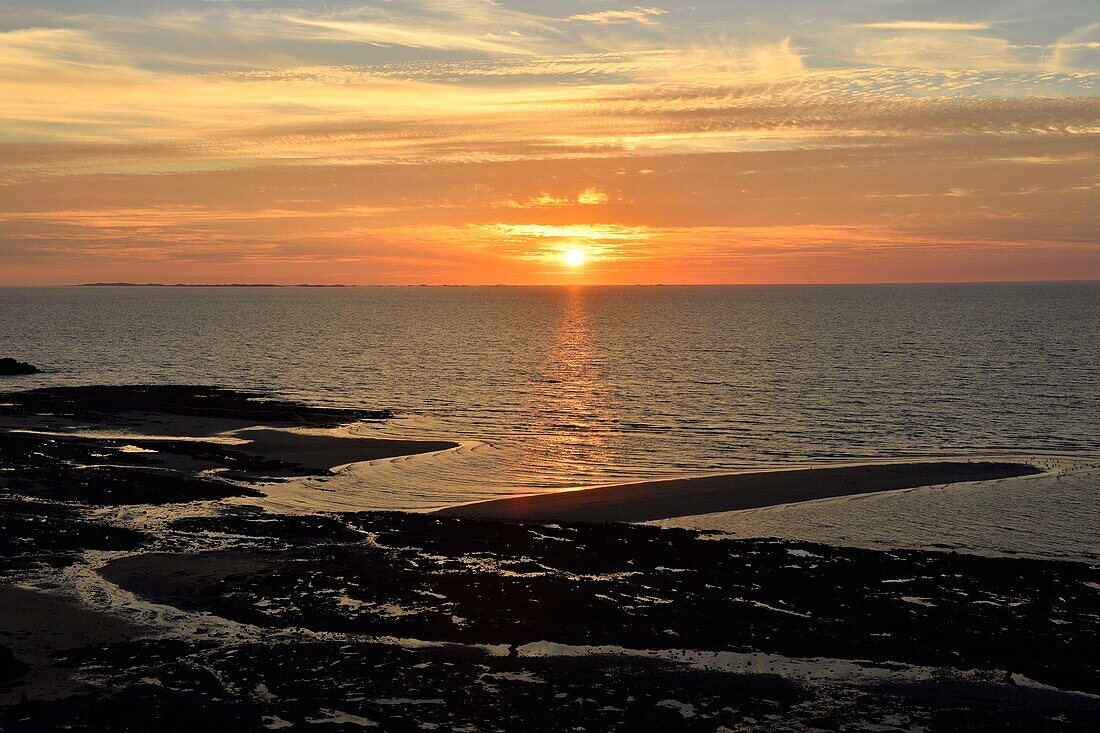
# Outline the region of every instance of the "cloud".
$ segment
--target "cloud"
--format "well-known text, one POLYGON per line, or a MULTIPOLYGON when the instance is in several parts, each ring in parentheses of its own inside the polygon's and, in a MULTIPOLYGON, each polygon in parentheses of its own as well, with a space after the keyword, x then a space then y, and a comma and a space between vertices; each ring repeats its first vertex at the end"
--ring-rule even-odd
POLYGON ((883 21, 885 22, 864 23, 859 27, 871 29, 900 30, 959 31, 987 30, 991 27, 989 23, 975 22, 928 21, 883 21))
POLYGON ((591 278, 608 282, 853 280, 849 266, 871 267, 861 278, 945 279, 956 265, 972 279, 988 278, 991 266, 1022 274, 1031 263, 1046 273, 1094 272, 1085 253, 1094 250, 1100 211, 1095 208, 1097 154, 1088 136, 962 136, 916 141, 906 134, 885 144, 737 154, 650 156, 636 162, 656 175, 622 174, 622 158, 549 159, 507 163, 275 167, 152 175, 59 175, 9 182, 0 201, 0 258, 5 272, 26 274, 21 263, 38 262, 42 273, 110 267, 135 274, 124 279, 207 279, 226 276, 214 267, 247 268, 256 278, 356 282, 552 282, 562 249, 581 246, 589 256, 591 278), (614 208, 576 204, 583 187, 550 198, 570 200, 559 206, 513 209, 500 204, 504 190, 520 201, 537 198, 548 181, 586 181, 596 190, 621 189, 614 208), (140 278, 133 269, 138 261, 149 265, 140 278))
POLYGON ((372 22, 323 20, 288 16, 286 21, 314 33, 300 33, 300 37, 322 40, 346 40, 378 45, 390 44, 415 48, 429 48, 449 50, 463 50, 494 54, 511 54, 530 55, 535 53, 510 37, 421 27, 372 22))
POLYGON ((627 23, 652 24, 655 17, 667 14, 667 10, 654 7, 644 7, 636 6, 628 9, 610 10, 572 15, 567 18, 572 21, 579 21, 600 24, 614 24, 627 23))
POLYGON ((1064 35, 1055 43, 1046 68, 1051 71, 1062 72, 1078 69, 1100 69, 1100 21, 1076 29, 1064 35))
POLYGON ((606 204, 609 200, 608 194, 594 187, 589 187, 579 194, 576 202, 582 205, 599 205, 606 204))
POLYGON ((915 32, 911 31, 880 38, 866 38, 856 43, 853 49, 853 59, 861 63, 900 68, 910 68, 944 70, 968 69, 1005 70, 1015 67, 1022 68, 1031 65, 1014 59, 1014 47, 1005 39, 946 31, 915 32))
MULTIPOLYGON (((593 79, 579 86, 561 85, 554 73, 540 80, 535 71, 542 62, 516 61, 516 69, 528 69, 524 85, 461 84, 375 75, 367 69, 320 68, 259 75, 159 75, 124 67, 93 68, 61 61, 30 80, 20 71, 0 66, 0 92, 8 102, 0 111, 0 122, 12 144, 0 146, 0 170, 17 171, 174 171, 280 163, 350 165, 464 163, 555 158, 788 150, 796 147, 880 144, 891 135, 906 138, 1001 134, 1033 136, 1086 135, 1100 125, 1100 100, 1082 93, 1088 75, 1017 74, 885 68, 764 72, 740 55, 694 49, 683 54, 593 57, 586 62, 594 69, 607 62, 628 79, 593 79), (700 70, 695 81, 671 74, 676 67, 700 70)), ((576 197, 558 184, 541 191, 554 198, 576 197)), ((514 199, 524 206, 548 206, 553 201, 514 199)), ((467 67, 449 64, 455 76, 467 67)))
POLYGON ((510 199, 504 202, 505 207, 525 209, 540 208, 565 207, 575 205, 588 206, 601 205, 606 204, 609 200, 608 194, 594 187, 589 187, 577 194, 575 198, 570 196, 557 196, 544 192, 521 201, 514 199, 510 199))
POLYGON ((500 252, 519 262, 558 263, 563 252, 573 249, 582 249, 588 262, 619 262, 642 256, 655 230, 647 226, 598 223, 594 224, 567 224, 563 225, 495 223, 468 227, 450 234, 459 241, 475 242, 480 246, 500 252))
POLYGON ((574 202, 568 197, 556 197, 542 191, 540 194, 528 198, 522 201, 511 199, 505 202, 505 205, 514 208, 539 208, 569 206, 574 202))

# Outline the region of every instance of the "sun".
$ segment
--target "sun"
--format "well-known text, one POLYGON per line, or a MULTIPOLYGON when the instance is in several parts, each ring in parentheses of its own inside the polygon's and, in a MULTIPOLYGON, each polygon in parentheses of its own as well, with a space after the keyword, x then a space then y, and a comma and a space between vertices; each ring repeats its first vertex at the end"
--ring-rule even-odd
POLYGON ((564 261, 569 267, 579 267, 585 263, 586 259, 586 254, 582 249, 572 248, 565 251, 563 255, 564 261))

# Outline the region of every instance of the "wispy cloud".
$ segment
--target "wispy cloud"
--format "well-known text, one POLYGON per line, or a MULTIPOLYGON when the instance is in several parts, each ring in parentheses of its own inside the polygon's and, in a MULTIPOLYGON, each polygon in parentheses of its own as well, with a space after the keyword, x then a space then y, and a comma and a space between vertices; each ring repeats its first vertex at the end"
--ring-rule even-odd
POLYGON ((488 33, 479 34, 466 32, 460 29, 453 31, 387 23, 342 20, 326 20, 287 16, 286 21, 293 26, 298 26, 304 31, 297 36, 317 40, 339 40, 359 42, 377 45, 394 45, 412 48, 425 48, 474 51, 490 54, 508 54, 533 55, 534 51, 527 48, 517 38, 488 33))
POLYGON ((608 194, 594 187, 589 187, 579 194, 576 202, 582 205, 599 205, 606 204, 609 200, 608 194))
POLYGON ((644 24, 652 24, 657 16, 666 15, 668 11, 660 8, 635 6, 631 8, 601 11, 571 15, 568 20, 604 24, 617 24, 630 22, 644 24))
POLYGON ((920 21, 896 20, 860 24, 862 28, 891 30, 962 31, 985 30, 990 28, 991 24, 980 22, 934 21, 920 21))
POLYGON ((503 204, 511 208, 532 209, 555 207, 565 207, 574 205, 589 206, 596 206, 606 204, 611 199, 607 193, 594 187, 588 187, 574 197, 569 195, 557 196, 544 192, 521 201, 510 199, 503 204))
POLYGON ((1054 72, 1064 72, 1072 70, 1095 69, 1100 68, 1100 22, 1095 22, 1074 29, 1060 37, 1054 45, 1046 65, 1047 69, 1054 72))

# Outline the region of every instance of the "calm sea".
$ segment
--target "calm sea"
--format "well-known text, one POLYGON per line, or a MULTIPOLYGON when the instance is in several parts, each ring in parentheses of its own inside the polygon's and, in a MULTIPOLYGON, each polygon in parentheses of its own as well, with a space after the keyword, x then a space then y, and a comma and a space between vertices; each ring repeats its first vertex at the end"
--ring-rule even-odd
POLYGON ((438 499, 780 464, 964 452, 1095 452, 1100 449, 1100 283, 890 286, 470 288, 0 288, 0 353, 37 363, 49 373, 3 381, 3 388, 96 383, 208 383, 268 391, 321 404, 396 408, 403 417, 381 430, 386 434, 459 438, 472 444, 445 460, 414 462, 373 479, 402 506, 410 486, 433 487, 438 499))

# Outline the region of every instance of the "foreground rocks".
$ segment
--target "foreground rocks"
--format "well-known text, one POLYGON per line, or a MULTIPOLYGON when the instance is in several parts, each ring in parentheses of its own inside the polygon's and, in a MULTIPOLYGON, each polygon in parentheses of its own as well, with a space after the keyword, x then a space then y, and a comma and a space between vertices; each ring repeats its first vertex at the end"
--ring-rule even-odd
POLYGON ((638 659, 603 652, 581 657, 507 657, 476 649, 403 647, 354 641, 242 644, 233 648, 164 641, 129 643, 59 654, 58 662, 85 676, 89 683, 115 691, 109 703, 101 693, 90 692, 57 701, 34 700, 0 710, 0 723, 6 731, 74 730, 79 731, 311 730, 412 732, 427 731, 727 731, 1015 731, 1086 730, 1100 720, 1095 709, 1054 692, 1022 690, 975 677, 964 682, 945 676, 909 684, 867 681, 857 684, 810 685, 779 673, 698 668, 674 660, 638 659))
MULTIPOLYGON (((219 438, 234 430, 251 437, 244 429, 256 425, 285 428, 330 428, 353 422, 386 420, 390 411, 319 408, 271 398, 267 394, 198 386, 168 386, 110 386, 45 388, 0 394, 0 491, 54 501, 73 501, 99 506, 182 503, 222 499, 234 496, 260 496, 256 484, 295 477, 331 475, 327 466, 304 463, 283 447, 256 450, 252 443, 233 445, 200 438, 219 438), (87 431, 135 435, 131 438, 84 437, 87 431), (268 456, 286 451, 292 460, 268 456)), ((441 449, 455 444, 437 442, 342 440, 347 443, 362 443, 365 458, 441 449)), ((316 442, 339 442, 343 439, 319 437, 316 442)))
MULTIPOLYGON (((1057 687, 1100 693, 1095 620, 1100 617, 1100 571, 1081 564, 915 552, 882 552, 767 540, 716 540, 692 532, 627 525, 516 526, 402 514, 341 515, 335 537, 347 541, 349 530, 363 532, 359 542, 327 544, 289 518, 265 517, 262 535, 281 534, 286 549, 261 549, 250 543, 212 553, 143 555, 109 563, 102 574, 122 587, 156 601, 257 626, 327 631, 474 644, 525 644, 546 640, 572 645, 618 646, 633 649, 758 650, 790 656, 856 659, 930 666, 1008 670, 1057 687)), ((256 531, 255 517, 183 521, 184 526, 239 537, 256 531)))
POLYGON ((1100 571, 1083 564, 917 552, 884 552, 775 541, 718 539, 697 533, 629 525, 536 526, 387 513, 297 517, 239 508, 219 515, 180 519, 155 536, 109 539, 137 541, 143 550, 102 566, 102 577, 143 601, 190 612, 194 626, 54 651, 48 664, 80 682, 60 699, 41 699, 31 685, 27 702, 0 707, 0 728, 6 731, 55 729, 188 731, 200 726, 249 731, 325 724, 325 730, 589 730, 593 731, 840 730, 1093 730, 1100 721, 1097 632, 1100 616, 1100 571))

